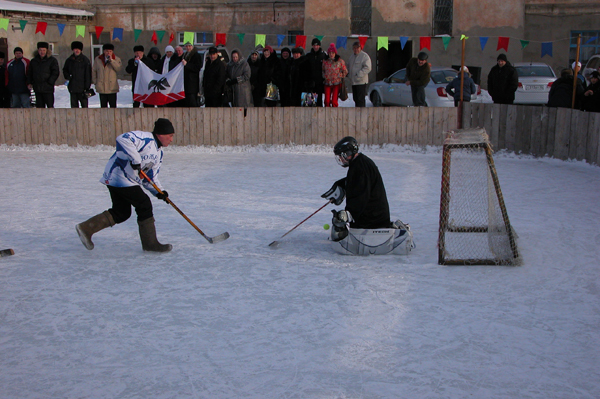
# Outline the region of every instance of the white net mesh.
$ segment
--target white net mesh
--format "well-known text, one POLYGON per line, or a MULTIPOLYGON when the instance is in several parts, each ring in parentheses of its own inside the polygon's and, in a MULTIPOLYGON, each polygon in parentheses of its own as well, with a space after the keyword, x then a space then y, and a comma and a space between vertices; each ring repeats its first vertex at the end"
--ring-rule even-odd
POLYGON ((468 129, 450 132, 449 136, 444 145, 444 153, 440 221, 439 260, 441 264, 515 264, 518 257, 514 235, 510 227, 491 154, 488 138, 483 129, 468 129))

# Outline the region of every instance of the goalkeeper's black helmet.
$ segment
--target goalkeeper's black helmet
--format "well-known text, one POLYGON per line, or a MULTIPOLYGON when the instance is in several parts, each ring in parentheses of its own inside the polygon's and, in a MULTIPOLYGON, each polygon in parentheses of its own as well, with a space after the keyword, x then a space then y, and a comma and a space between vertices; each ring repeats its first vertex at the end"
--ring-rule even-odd
POLYGON ((340 165, 344 167, 348 167, 350 162, 359 151, 359 146, 357 140, 351 136, 347 136, 340 140, 334 147, 334 152, 337 161, 340 165))

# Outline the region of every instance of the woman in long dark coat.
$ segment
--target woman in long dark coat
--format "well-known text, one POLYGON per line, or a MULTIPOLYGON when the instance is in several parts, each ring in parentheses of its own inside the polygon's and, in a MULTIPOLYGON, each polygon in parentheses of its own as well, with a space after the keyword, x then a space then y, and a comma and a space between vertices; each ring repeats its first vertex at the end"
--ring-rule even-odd
POLYGON ((232 59, 227 65, 226 74, 227 77, 226 84, 231 87, 233 94, 233 99, 232 106, 246 108, 252 106, 252 90, 250 82, 251 74, 251 70, 249 65, 246 60, 244 60, 240 51, 236 49, 232 51, 231 55, 232 59))

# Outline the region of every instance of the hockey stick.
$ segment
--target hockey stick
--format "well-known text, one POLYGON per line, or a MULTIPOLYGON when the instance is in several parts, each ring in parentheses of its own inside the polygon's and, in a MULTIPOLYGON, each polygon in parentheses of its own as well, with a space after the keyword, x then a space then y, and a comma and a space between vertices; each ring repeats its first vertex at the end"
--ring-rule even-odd
MULTIPOLYGON (((216 243, 228 239, 230 236, 228 232, 223 233, 219 235, 212 237, 207 236, 204 232, 193 223, 168 197, 164 199, 171 205, 172 205, 175 210, 183 216, 183 218, 191 224, 209 243, 216 243)), ((147 175, 143 170, 139 170, 139 174, 149 182, 154 188, 158 193, 163 194, 163 192, 147 175)))
MULTIPOLYGON (((333 203, 333 199, 332 199, 318 209, 309 216, 295 226, 280 237, 279 241, 280 240, 290 233, 306 221, 317 213, 328 205, 332 203, 333 203)), ((269 246, 273 248, 277 248, 279 244, 278 240, 277 240, 270 243, 269 246)))

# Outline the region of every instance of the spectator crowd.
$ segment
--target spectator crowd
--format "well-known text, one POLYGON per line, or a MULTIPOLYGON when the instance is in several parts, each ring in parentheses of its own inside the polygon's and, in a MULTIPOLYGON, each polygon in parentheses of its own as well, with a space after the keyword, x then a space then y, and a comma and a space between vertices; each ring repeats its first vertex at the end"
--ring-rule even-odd
MULTIPOLYGON (((206 52, 200 52, 191 42, 181 46, 166 46, 162 56, 158 47, 152 47, 147 53, 142 45, 133 46, 133 56, 125 63, 125 72, 131 76, 134 91, 139 63, 143 63, 156 74, 166 74, 182 63, 185 98, 165 105, 169 107, 238 107, 246 109, 250 107, 299 106, 309 105, 302 99, 310 97, 313 106, 339 107, 338 99, 347 97, 346 87, 350 85, 355 107, 365 107, 369 77, 372 67, 371 59, 359 42, 354 42, 349 60, 343 60, 333 42, 324 52, 320 39, 314 38, 306 55, 302 47, 282 48, 279 54, 270 46, 254 50, 246 59, 239 49, 231 51, 231 59, 226 61, 221 50, 211 46, 206 52)), ((25 58, 21 47, 14 48, 14 57, 5 64, 5 54, 0 51, 0 108, 30 108, 33 90, 36 108, 54 108, 54 86, 61 72, 58 61, 52 54, 48 42, 38 42, 36 55, 31 59, 25 58)), ((87 108, 89 97, 98 94, 101 107, 116 108, 119 89, 117 76, 123 67, 123 62, 114 52, 114 46, 109 43, 103 45, 101 54, 92 61, 83 53, 83 43, 75 40, 71 45, 72 54, 66 59, 62 71, 69 92, 71 108, 87 108)), ((600 113, 600 71, 592 71, 587 81, 581 74, 581 64, 574 64, 562 70, 559 78, 551 85, 547 107, 571 107, 574 97, 576 109, 600 113)), ((504 54, 499 54, 487 77, 488 91, 494 103, 513 104, 519 84, 517 72, 504 54)), ((422 51, 407 63, 405 84, 410 86, 413 106, 427 106, 425 88, 431 81, 431 66, 428 53, 422 51)), ((465 66, 458 76, 446 86, 447 93, 454 98, 455 107, 461 101, 470 101, 477 88, 468 70, 465 66)), ((133 100, 133 107, 147 106, 133 100)))

